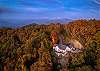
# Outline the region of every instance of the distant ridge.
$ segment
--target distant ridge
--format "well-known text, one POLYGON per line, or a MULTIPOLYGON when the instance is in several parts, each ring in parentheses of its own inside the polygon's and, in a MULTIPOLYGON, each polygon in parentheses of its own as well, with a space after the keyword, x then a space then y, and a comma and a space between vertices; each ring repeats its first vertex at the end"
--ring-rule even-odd
POLYGON ((45 24, 56 23, 62 23, 60 24, 71 22, 73 20, 64 18, 62 19, 34 19, 30 21, 33 23, 41 24, 45 24))
POLYGON ((35 23, 38 24, 44 24, 57 23, 61 23, 62 24, 67 23, 73 20, 64 18, 62 19, 38 19, 24 20, 16 20, 18 21, 14 20, 13 21, 9 20, 11 21, 5 20, 0 20, 0 28, 7 27, 12 28, 16 28, 20 27, 34 23, 35 25, 35 23))
POLYGON ((62 18, 64 19, 54 19, 47 22, 48 23, 59 23, 63 24, 73 21, 70 19, 62 18))

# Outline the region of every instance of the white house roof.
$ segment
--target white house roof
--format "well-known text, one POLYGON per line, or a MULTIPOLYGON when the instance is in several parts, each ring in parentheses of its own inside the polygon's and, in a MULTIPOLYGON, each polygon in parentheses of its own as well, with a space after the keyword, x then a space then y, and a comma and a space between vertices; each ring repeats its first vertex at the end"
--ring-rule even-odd
POLYGON ((59 55, 63 55, 63 56, 67 54, 69 52, 75 53, 80 52, 80 49, 72 47, 67 46, 62 44, 55 44, 57 45, 52 48, 54 49, 56 54, 59 56, 59 55))

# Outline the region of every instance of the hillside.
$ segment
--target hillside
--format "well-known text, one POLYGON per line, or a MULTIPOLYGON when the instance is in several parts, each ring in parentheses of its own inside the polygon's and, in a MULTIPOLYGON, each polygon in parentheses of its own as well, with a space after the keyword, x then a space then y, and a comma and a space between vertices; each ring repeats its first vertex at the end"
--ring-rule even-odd
POLYGON ((69 71, 100 71, 100 34, 100 21, 96 20, 75 20, 77 21, 70 22, 67 24, 53 23, 46 25, 31 24, 31 25, 24 26, 20 28, 14 29, 8 28, 0 29, 0 71, 58 71, 56 65, 57 64, 53 62, 57 61, 53 58, 52 54, 52 44, 50 35, 52 31, 56 31, 63 35, 66 43, 68 43, 71 39, 75 39, 79 41, 84 47, 85 48, 84 52, 83 52, 79 54, 72 54, 71 59, 69 63, 69 71))

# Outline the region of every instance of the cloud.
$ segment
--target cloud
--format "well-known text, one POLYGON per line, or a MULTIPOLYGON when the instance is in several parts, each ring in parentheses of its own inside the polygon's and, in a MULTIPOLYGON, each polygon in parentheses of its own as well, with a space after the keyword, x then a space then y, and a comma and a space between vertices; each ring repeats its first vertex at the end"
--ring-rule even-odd
POLYGON ((94 0, 95 3, 100 5, 100 0, 94 0))
POLYGON ((16 13, 17 11, 13 9, 4 7, 0 7, 0 14, 5 13, 16 13))
POLYGON ((21 7, 23 8, 18 8, 23 10, 25 11, 36 12, 44 12, 50 10, 48 8, 36 7, 21 7))
MULTIPOLYGON (((73 6, 76 5, 76 1, 75 4, 74 4, 73 0, 68 0, 68 2, 64 0, 33 0, 23 1, 25 0, 18 1, 16 0, 15 7, 12 6, 11 8, 9 7, 0 9, 0 14, 1 12, 4 13, 0 16, 1 18, 10 19, 23 19, 21 20, 25 19, 29 19, 42 18, 52 18, 59 17, 64 18, 62 17, 71 18, 75 19, 73 18, 78 18, 84 16, 82 17, 86 16, 85 17, 87 16, 88 17, 92 16, 90 17, 94 16, 95 17, 99 16, 99 11, 98 13, 97 7, 88 5, 88 7, 84 5, 82 5, 86 7, 77 6, 73 7, 73 6), (65 4, 68 3, 68 7, 66 4, 64 7, 64 3, 65 4), (73 3, 72 5, 70 4, 69 6, 69 3, 73 3), (31 4, 32 5, 27 5, 27 4, 31 4), (41 6, 42 5, 44 6, 41 6)), ((80 0, 79 0, 79 2, 82 1, 80 0)), ((83 1, 81 2, 82 4, 83 2, 83 1)), ((77 3, 78 5, 78 2, 77 3)))

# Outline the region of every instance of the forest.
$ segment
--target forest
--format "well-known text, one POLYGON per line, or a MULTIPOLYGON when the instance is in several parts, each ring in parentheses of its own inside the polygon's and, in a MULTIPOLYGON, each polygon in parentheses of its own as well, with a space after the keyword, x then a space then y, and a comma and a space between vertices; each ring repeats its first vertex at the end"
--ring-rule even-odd
POLYGON ((56 61, 52 55, 52 45, 51 36, 50 36, 52 31, 56 31, 60 33, 58 34, 63 34, 66 43, 67 43, 72 39, 78 40, 84 47, 85 50, 82 52, 78 54, 73 54, 71 55, 68 67, 68 70, 65 71, 100 71, 100 20, 90 19, 92 20, 76 20, 65 24, 57 23, 51 23, 47 25, 43 24, 39 25, 40 24, 35 24, 35 23, 18 28, 14 29, 10 28, 4 28, 0 29, 0 71, 58 71, 57 67, 55 61, 56 63, 56 61))

